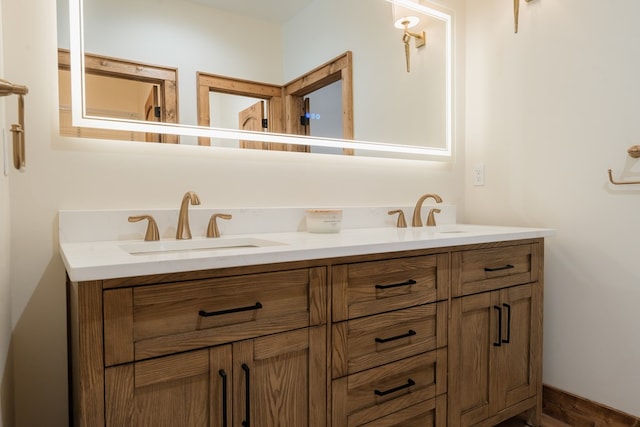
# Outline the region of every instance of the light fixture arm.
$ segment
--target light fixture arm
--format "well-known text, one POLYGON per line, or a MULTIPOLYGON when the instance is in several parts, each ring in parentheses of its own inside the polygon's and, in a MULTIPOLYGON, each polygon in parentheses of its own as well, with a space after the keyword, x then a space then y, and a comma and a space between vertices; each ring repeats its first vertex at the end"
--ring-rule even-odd
POLYGON ((415 38, 415 47, 418 48, 426 46, 426 34, 423 30, 421 33, 416 33, 409 31, 409 22, 407 21, 402 22, 404 29, 402 40, 404 45, 406 62, 406 71, 410 73, 410 42, 411 38, 415 38))

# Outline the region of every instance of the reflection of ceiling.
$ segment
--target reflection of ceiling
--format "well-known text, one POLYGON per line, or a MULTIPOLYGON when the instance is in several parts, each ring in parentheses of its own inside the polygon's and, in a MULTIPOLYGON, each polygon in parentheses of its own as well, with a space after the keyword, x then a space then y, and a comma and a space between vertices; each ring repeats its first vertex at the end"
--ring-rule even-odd
POLYGON ((193 1, 220 9, 245 15, 281 23, 285 22, 314 0, 272 0, 268 1, 244 0, 193 0, 193 1))

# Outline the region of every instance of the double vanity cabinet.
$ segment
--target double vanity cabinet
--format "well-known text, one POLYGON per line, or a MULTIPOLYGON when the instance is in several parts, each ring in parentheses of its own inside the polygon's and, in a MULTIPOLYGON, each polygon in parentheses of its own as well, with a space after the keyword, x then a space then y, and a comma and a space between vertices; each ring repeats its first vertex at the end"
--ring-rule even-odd
POLYGON ((330 427, 492 426, 519 414, 538 426, 541 408, 543 238, 540 233, 524 234, 511 240, 483 238, 486 242, 454 244, 389 251, 358 249, 358 254, 319 257, 308 259, 244 265, 91 280, 68 279, 70 373, 72 417, 75 426, 230 426, 330 427))

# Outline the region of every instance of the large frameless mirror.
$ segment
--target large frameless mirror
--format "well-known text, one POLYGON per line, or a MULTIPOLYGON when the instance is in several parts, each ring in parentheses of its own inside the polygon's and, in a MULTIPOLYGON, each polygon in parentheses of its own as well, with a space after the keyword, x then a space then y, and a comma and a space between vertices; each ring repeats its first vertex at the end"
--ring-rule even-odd
POLYGON ((189 0, 58 0, 60 95, 61 114, 69 123, 60 127, 70 135, 100 137, 116 132, 114 138, 208 146, 388 156, 399 155, 450 156, 452 148, 453 121, 452 58, 452 13, 425 1, 393 0, 189 0))

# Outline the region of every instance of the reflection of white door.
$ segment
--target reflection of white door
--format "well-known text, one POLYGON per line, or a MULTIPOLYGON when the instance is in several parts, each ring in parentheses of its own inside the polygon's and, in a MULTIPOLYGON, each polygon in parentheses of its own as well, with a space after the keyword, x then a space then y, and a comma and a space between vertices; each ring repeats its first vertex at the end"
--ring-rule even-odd
MULTIPOLYGON (((240 111, 238 115, 239 121, 239 129, 247 131, 255 131, 259 132, 263 131, 264 109, 264 101, 258 101, 258 102, 245 109, 240 111)), ((239 144, 240 148, 261 149, 265 150, 268 149, 268 144, 264 142, 240 140, 239 144)))

